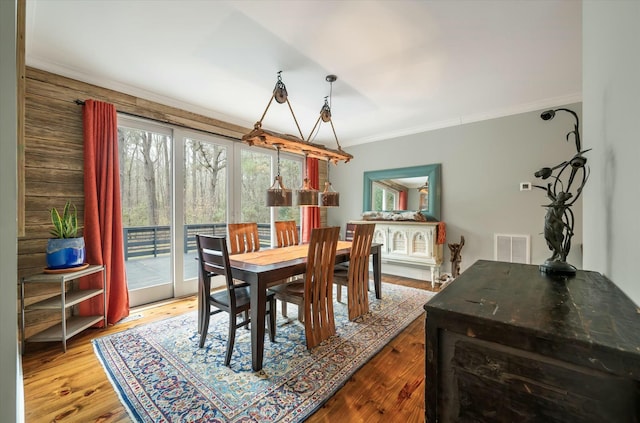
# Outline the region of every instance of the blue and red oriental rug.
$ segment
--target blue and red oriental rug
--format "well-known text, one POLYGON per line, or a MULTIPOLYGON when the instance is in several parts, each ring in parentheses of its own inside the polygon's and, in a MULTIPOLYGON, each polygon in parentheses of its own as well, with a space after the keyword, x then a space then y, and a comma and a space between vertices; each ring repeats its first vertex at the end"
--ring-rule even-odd
MULTIPOLYGON (((93 340, 94 349, 108 376, 133 421, 140 422, 301 422, 325 402, 363 365, 400 332, 424 312, 423 305, 435 294, 432 292, 383 283, 383 299, 379 300, 370 292, 370 313, 357 321, 349 322, 345 303, 334 302, 337 335, 309 352, 306 347, 303 326, 295 320, 286 320, 279 313, 276 342, 272 343, 265 339, 264 366, 260 373, 251 370, 250 332, 241 328, 237 332, 235 347, 230 368, 223 365, 227 338, 228 314, 220 313, 212 316, 204 349, 197 348, 199 339, 195 312, 140 326, 93 340)), ((289 316, 297 316, 295 305, 289 304, 289 316)))

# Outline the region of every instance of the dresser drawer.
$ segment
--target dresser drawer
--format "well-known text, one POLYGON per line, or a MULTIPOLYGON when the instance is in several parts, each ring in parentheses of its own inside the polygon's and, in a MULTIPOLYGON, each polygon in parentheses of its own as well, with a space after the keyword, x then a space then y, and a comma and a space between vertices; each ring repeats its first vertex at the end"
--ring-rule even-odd
POLYGON ((466 336, 445 330, 441 332, 441 366, 440 380, 442 391, 439 401, 442 422, 567 422, 567 416, 572 416, 570 422, 633 422, 640 399, 638 382, 629 379, 582 367, 519 349, 466 336))

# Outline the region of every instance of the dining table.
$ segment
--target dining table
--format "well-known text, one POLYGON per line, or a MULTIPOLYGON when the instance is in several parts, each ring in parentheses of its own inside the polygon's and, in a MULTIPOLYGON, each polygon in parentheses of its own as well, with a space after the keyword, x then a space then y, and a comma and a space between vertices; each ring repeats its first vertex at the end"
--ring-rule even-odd
MULTIPOLYGON (((287 247, 262 249, 253 252, 231 255, 230 260, 233 278, 248 283, 250 291, 250 303, 252 367, 253 371, 261 371, 263 364, 265 328, 266 299, 267 289, 271 286, 285 282, 288 278, 305 273, 307 260, 308 244, 302 244, 287 247)), ((382 297, 381 288, 381 243, 373 243, 370 250, 372 258, 375 295, 378 300, 382 297)), ((337 264, 349 261, 351 246, 351 241, 338 241, 335 262, 337 264)), ((200 307, 199 313, 207 312, 200 307)))

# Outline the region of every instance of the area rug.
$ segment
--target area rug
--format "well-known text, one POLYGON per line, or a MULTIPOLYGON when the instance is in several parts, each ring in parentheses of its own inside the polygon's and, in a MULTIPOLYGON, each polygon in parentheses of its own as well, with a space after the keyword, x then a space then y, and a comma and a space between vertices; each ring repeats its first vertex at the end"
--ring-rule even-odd
MULTIPOLYGON (((300 422, 310 415, 332 396, 352 375, 401 331, 424 312, 423 305, 436 293, 391 284, 383 283, 383 298, 379 300, 370 292, 370 313, 353 322, 348 321, 346 304, 334 302, 337 335, 310 351, 306 350, 304 328, 297 320, 282 318, 279 304, 276 343, 265 340, 263 370, 254 373, 251 368, 250 331, 238 329, 230 368, 223 364, 227 338, 228 314, 220 313, 212 316, 205 346, 198 349, 197 315, 193 312, 137 327, 93 340, 95 352, 133 422, 300 422)), ((295 305, 289 304, 289 316, 297 316, 295 305)))

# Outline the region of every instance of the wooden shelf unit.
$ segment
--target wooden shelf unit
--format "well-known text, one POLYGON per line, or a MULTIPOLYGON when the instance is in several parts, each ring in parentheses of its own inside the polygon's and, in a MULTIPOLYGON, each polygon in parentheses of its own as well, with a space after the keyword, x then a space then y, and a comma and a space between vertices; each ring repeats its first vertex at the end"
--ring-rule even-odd
POLYGON ((21 311, 20 327, 21 335, 21 350, 24 354, 25 342, 50 342, 61 341, 64 353, 66 350, 66 341, 77 334, 103 320, 105 327, 107 323, 106 316, 106 298, 105 294, 106 280, 106 273, 103 265, 91 265, 85 269, 64 273, 49 274, 43 273, 22 278, 20 285, 21 311), (38 310, 59 311, 61 315, 61 322, 25 339, 25 311, 38 310), (50 298, 25 306, 25 287, 26 283, 60 283, 60 294, 50 298), (71 312, 71 316, 67 317, 67 310, 81 303, 99 295, 103 295, 103 315, 75 316, 71 312), (102 287, 97 289, 74 289, 66 290, 66 283, 86 276, 102 272, 102 287))

